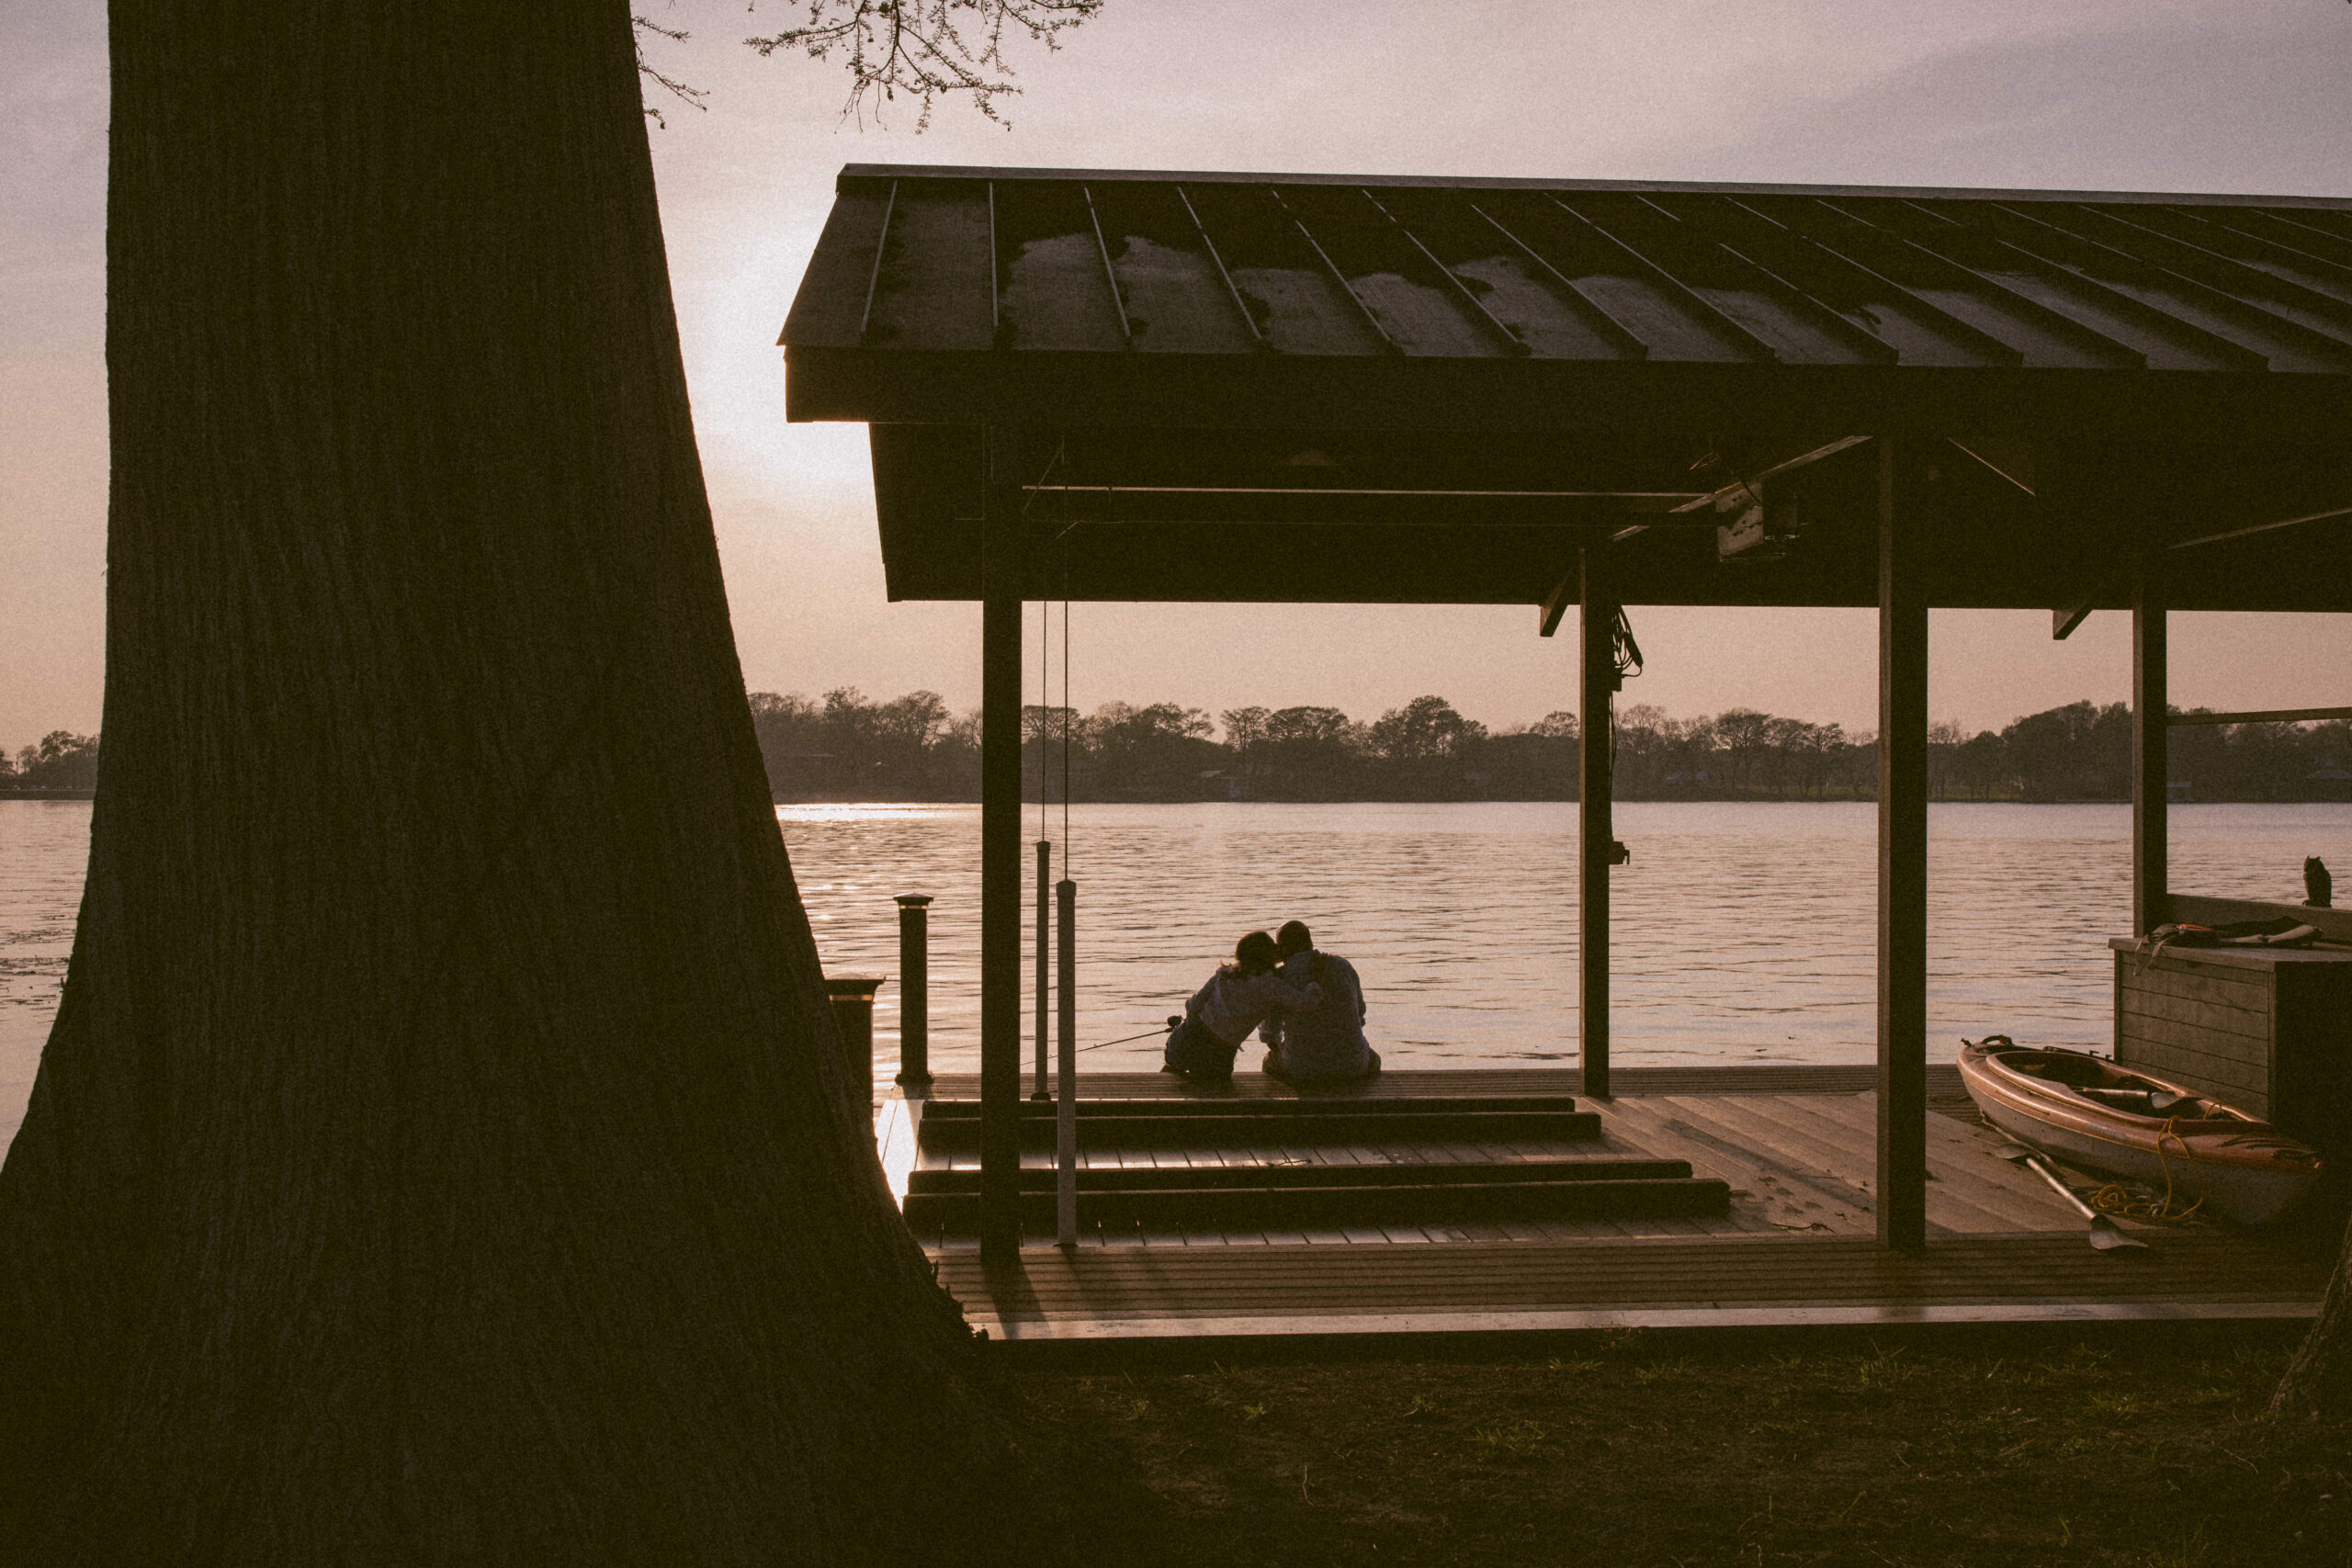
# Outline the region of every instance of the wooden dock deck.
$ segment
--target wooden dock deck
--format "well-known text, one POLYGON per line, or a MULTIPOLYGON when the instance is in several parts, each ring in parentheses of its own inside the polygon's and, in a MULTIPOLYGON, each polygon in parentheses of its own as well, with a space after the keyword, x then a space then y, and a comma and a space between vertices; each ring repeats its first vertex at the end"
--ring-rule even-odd
MULTIPOLYGON (((2150 1250, 2100 1255, 2086 1246, 2081 1220, 2032 1175, 1993 1156, 1999 1138, 1979 1123, 1952 1067, 1930 1068, 1928 1250, 1917 1257, 1885 1252, 1874 1241, 1874 1071, 1863 1066, 1616 1069, 1613 1099, 1578 1101, 1603 1120, 1599 1143, 1107 1149, 1080 1156, 1091 1165, 1391 1164, 1646 1155, 1688 1160, 1694 1174, 1727 1182, 1732 1201, 1724 1214, 1291 1230, 1092 1230, 1069 1256, 1035 1236, 1014 1265, 983 1269, 974 1243, 953 1235, 921 1237, 975 1325, 1000 1342, 1574 1330, 1604 1327, 2309 1317, 2315 1311, 2324 1277, 2254 1239, 2206 1227, 2138 1227, 2150 1250)), ((1517 1096, 1578 1092, 1572 1068, 1387 1072, 1349 1096, 1517 1096)), ((1084 1092, 1104 1099, 1288 1098, 1296 1091, 1247 1071, 1226 1091, 1205 1091, 1160 1074, 1090 1074, 1084 1092)), ((893 1100, 880 1118, 886 1167, 902 1197, 909 1170, 976 1165, 976 1155, 916 1153, 909 1105, 893 1100)), ((977 1098, 976 1077, 941 1075, 933 1099, 977 1098)))

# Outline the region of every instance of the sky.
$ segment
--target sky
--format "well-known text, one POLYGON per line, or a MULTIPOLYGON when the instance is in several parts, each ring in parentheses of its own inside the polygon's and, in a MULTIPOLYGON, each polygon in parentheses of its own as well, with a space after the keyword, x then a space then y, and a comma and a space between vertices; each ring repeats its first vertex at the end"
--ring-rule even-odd
MULTIPOLYGON (((709 92, 702 112, 666 101, 652 143, 695 418, 747 684, 756 691, 937 690, 960 710, 978 701, 977 607, 886 602, 862 427, 786 424, 779 329, 845 162, 2167 190, 2352 196, 2352 7, 2338 0, 1113 0, 1057 52, 1015 49, 1022 96, 1004 102, 1009 131, 950 103, 919 136, 910 109, 862 129, 841 115, 846 80, 836 66, 741 48, 741 36, 790 27, 800 7, 647 0, 653 19, 694 36, 654 48, 658 67, 709 92)), ((106 28, 103 4, 0 0, 0 747, 99 727, 107 453, 103 343, 106 28)), ((1073 615, 1072 701, 1337 706, 1363 718, 1430 692, 1497 728, 1575 705, 1574 638, 1537 639, 1532 608, 1079 605, 1073 615)), ((1743 705, 1865 729, 1875 728, 1874 615, 1867 611, 1647 610, 1633 616, 1649 667, 1625 695, 1686 716, 1743 705)), ((1938 612, 1931 621, 1933 716, 1975 729, 2073 699, 2122 700, 2129 678, 2128 616, 2096 615, 2064 644, 2051 641, 2046 613, 1938 612)), ((2342 704, 2352 662, 2352 616, 2176 615, 2173 698, 2224 709, 2342 704)))

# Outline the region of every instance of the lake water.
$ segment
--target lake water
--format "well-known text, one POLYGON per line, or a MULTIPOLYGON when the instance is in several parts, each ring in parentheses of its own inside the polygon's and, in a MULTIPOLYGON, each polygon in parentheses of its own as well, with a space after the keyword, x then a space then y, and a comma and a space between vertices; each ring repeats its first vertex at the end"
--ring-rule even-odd
MULTIPOLYGON (((1074 807, 1067 863, 1079 886, 1080 1041, 1091 1043, 1150 1029, 1197 987, 1242 931, 1303 918, 1364 977, 1374 1041, 1392 1066, 1574 1063, 1576 1021, 1576 807, 1572 804, 1221 804, 1074 807)), ((1616 817, 1634 860, 1613 873, 1616 1060, 1629 1064, 1867 1061, 1874 1033, 1875 808, 1868 803, 1626 803, 1616 817)), ((2102 1047, 2110 1037, 2109 938, 2129 927, 2128 807, 1952 803, 1930 807, 1931 1053, 1947 1059, 1961 1037, 1999 1032, 2036 1043, 2102 1047)), ((977 1066, 978 807, 892 805, 780 806, 777 813, 829 971, 895 974, 898 893, 932 893, 933 1064, 952 1070, 977 1066)), ((84 870, 90 807, 86 802, 0 802, 0 1138, 13 1134, 57 1002, 84 870)), ((2341 875, 2352 866, 2352 806, 2176 806, 2172 883, 2180 891, 2300 900, 2302 858, 2320 853, 2341 875)), ((899 992, 887 986, 877 1007, 877 1056, 886 1073, 896 1066, 899 992)), ((1111 1069, 1155 1065, 1155 1041, 1090 1051, 1086 1064, 1111 1069)))

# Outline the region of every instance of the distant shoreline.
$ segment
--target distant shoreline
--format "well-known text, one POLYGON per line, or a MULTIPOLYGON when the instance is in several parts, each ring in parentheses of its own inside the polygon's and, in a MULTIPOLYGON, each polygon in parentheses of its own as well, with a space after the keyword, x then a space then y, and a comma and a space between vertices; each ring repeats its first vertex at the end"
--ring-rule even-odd
POLYGON ((55 789, 38 789, 28 790, 0 788, 0 800, 34 800, 44 801, 65 800, 93 800, 95 795, 94 790, 55 789))

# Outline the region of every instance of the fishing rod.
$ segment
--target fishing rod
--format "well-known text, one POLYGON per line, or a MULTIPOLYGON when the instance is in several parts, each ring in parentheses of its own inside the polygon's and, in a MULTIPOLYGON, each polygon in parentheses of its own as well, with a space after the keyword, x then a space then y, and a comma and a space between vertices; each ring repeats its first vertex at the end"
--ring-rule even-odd
POLYGON ((1170 1015, 1166 1023, 1159 1027, 1125 1037, 1080 1047, 1080 1052, 1087 1052, 1172 1032, 1182 1021, 1182 1015, 1170 1015))

